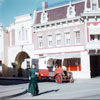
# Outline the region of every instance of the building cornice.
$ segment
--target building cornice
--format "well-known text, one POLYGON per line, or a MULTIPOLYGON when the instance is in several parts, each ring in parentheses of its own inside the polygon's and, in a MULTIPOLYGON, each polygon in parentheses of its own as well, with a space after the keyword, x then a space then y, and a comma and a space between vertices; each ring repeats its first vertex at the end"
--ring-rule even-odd
POLYGON ((20 19, 20 18, 32 16, 32 14, 24 14, 26 15, 16 16, 15 19, 20 19))
POLYGON ((70 21, 77 20, 81 18, 80 16, 76 16, 78 17, 68 18, 67 18, 59 20, 49 22, 45 23, 35 24, 33 24, 33 27, 41 26, 50 24, 54 24, 66 22, 70 21))
POLYGON ((100 11, 99 13, 95 12, 86 12, 88 13, 83 13, 82 12, 81 17, 86 16, 100 16, 100 11))

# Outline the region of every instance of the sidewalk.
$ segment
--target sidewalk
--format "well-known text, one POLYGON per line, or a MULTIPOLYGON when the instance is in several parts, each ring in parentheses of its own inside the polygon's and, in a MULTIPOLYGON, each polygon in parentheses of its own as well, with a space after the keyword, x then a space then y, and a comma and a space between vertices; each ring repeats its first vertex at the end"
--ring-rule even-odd
POLYGON ((15 85, 27 83, 29 82, 28 78, 18 77, 0 77, 0 85, 4 86, 11 85, 15 85))
POLYGON ((28 78, 24 77, 0 77, 0 79, 9 80, 7 79, 12 80, 28 80, 28 78))
POLYGON ((8 86, 0 86, 0 99, 7 99, 15 97, 26 94, 27 92, 27 86, 26 88, 21 85, 12 85, 8 86))

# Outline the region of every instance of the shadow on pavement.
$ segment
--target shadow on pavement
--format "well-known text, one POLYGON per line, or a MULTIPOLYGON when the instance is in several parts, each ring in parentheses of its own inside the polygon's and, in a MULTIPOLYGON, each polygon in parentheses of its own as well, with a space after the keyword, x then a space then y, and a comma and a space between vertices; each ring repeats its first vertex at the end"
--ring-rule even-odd
MULTIPOLYGON (((7 96, 0 97, 0 99, 9 99, 23 95, 27 93, 27 90, 24 91, 20 93, 7 96)), ((60 90, 58 89, 54 90, 49 90, 38 94, 37 96, 48 93, 54 92, 58 92, 60 90)))
POLYGON ((16 85, 20 84, 29 83, 29 80, 16 79, 0 79, 0 85, 5 85, 3 86, 10 85, 16 85))
MULTIPOLYGON (((17 78, 19 79, 10 78, 6 79, 8 78, 0 78, 0 85, 5 85, 3 86, 11 85, 15 85, 22 84, 29 83, 29 81, 30 80, 26 79, 21 78, 23 79, 17 78)), ((38 81, 39 83, 44 82, 55 82, 56 84, 55 80, 40 80, 38 81)), ((70 83, 68 82, 64 82, 64 81, 61 83, 70 83)))
MULTIPOLYGON (((25 78, 14 78, 16 79, 12 78, 0 78, 0 85, 5 85, 3 86, 10 85, 15 85, 20 84, 29 83, 29 82, 28 78, 24 79, 25 78)), ((38 81, 39 83, 44 82, 55 82, 55 80, 47 80, 43 79, 45 80, 40 80, 38 81)))
POLYGON ((0 97, 0 99, 9 99, 15 97, 26 94, 27 92, 27 90, 26 90, 22 92, 17 94, 6 96, 0 97))
POLYGON ((37 94, 40 95, 52 92, 58 92, 60 90, 58 89, 54 90, 50 90, 37 94))

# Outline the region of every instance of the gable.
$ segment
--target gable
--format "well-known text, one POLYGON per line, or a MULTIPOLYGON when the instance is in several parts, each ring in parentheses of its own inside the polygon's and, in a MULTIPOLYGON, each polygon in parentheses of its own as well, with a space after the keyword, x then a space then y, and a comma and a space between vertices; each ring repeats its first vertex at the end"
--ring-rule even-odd
MULTIPOLYGON (((69 5, 67 3, 67 5, 54 8, 50 9, 46 9, 46 11, 48 14, 48 22, 53 21, 59 20, 67 18, 67 16, 66 16, 68 12, 67 11, 69 5)), ((75 16, 80 16, 81 12, 82 14, 84 10, 84 2, 79 2, 71 5, 75 7, 75 16)), ((35 22, 35 24, 38 24, 42 22, 40 22, 41 20, 41 15, 42 11, 38 11, 37 14, 35 22)))

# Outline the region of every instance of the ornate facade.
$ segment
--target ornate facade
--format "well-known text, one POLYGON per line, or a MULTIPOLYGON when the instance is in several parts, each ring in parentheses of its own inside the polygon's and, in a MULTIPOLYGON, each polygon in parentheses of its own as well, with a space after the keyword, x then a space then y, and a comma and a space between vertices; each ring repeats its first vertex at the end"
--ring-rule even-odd
POLYGON ((42 5, 42 10, 38 10, 38 11, 34 10, 33 19, 30 14, 17 17, 16 18, 15 22, 8 27, 7 26, 8 34, 8 67, 11 68, 10 72, 8 73, 14 73, 9 75, 18 76, 20 76, 21 73, 18 71, 20 68, 27 69, 27 67, 25 63, 24 63, 26 59, 36 58, 45 57, 59 57, 66 58, 65 64, 66 68, 68 71, 72 71, 73 73, 74 78, 89 78, 97 76, 99 76, 100 70, 100 62, 99 64, 100 56, 100 42, 100 32, 99 34, 100 26, 100 0, 75 0, 77 1, 70 2, 63 5, 53 7, 49 8, 47 2, 43 2, 42 5), (20 67, 15 67, 16 65, 20 67))

